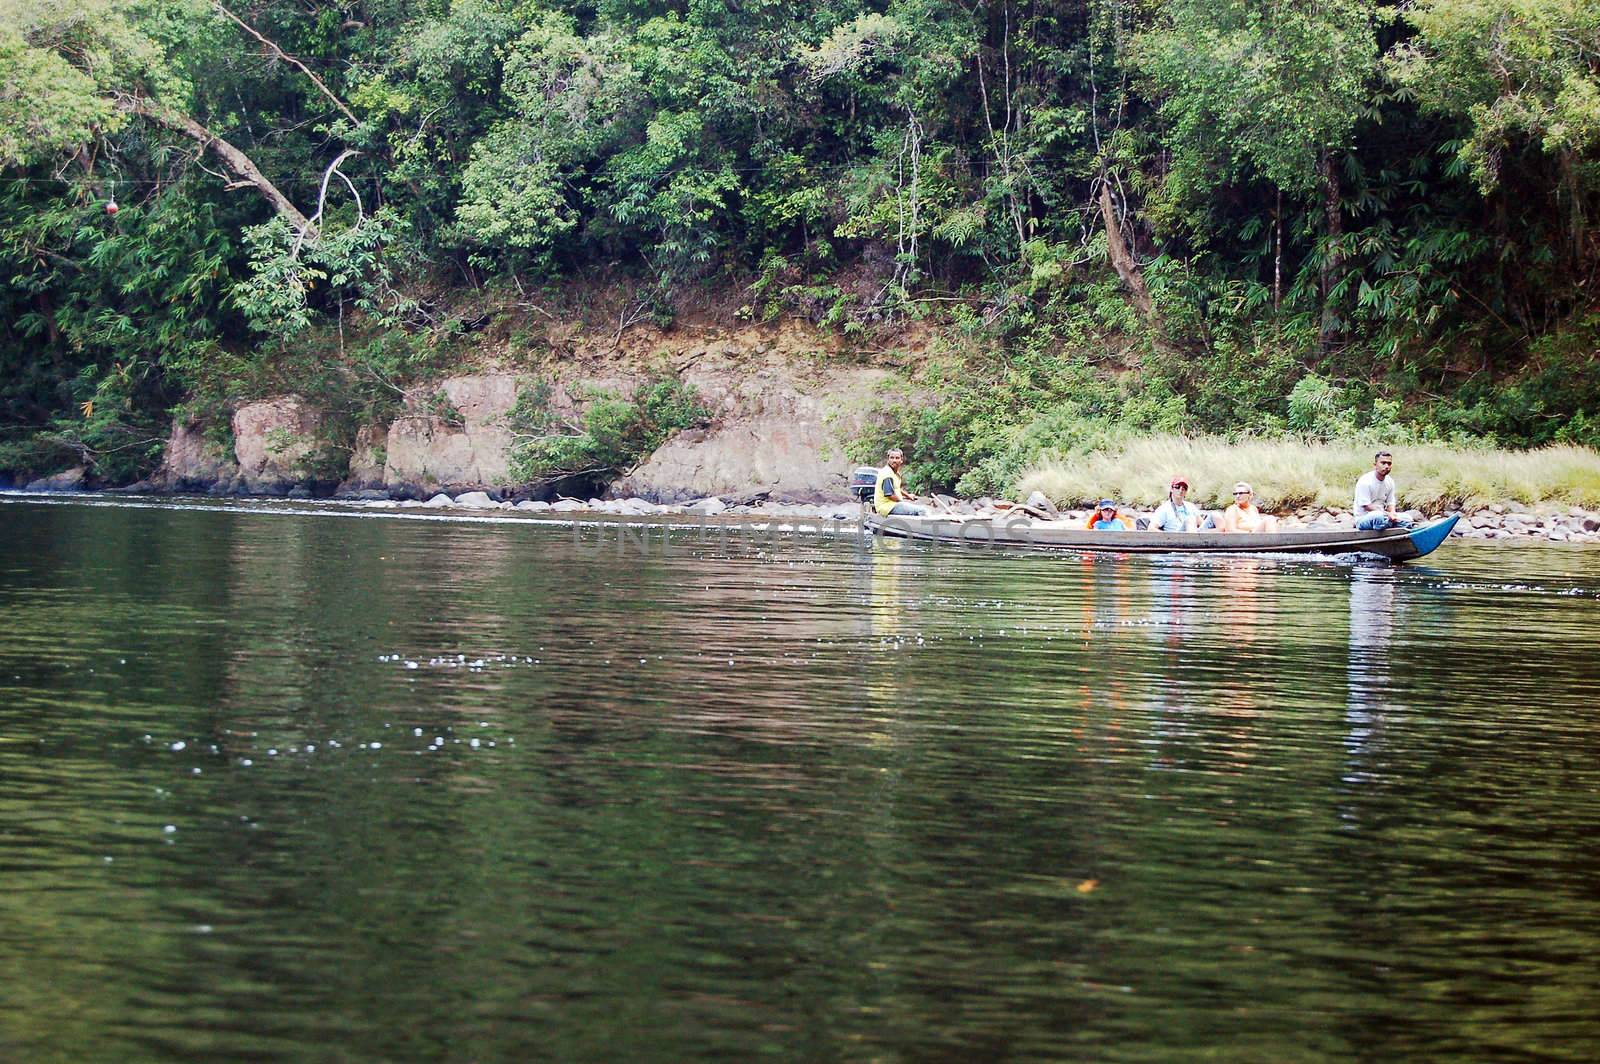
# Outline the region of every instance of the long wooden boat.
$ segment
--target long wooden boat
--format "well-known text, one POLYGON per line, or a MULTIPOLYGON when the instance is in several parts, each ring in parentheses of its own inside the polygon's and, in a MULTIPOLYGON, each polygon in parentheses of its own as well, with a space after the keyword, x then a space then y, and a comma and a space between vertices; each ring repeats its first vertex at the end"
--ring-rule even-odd
POLYGON ((1085 529, 1076 522, 1035 520, 1019 516, 981 517, 942 515, 883 517, 869 513, 863 520, 872 534, 977 548, 1007 547, 1111 553, 1214 553, 1371 554, 1397 562, 1416 559, 1431 553, 1449 536, 1460 515, 1452 515, 1410 529, 1396 528, 1383 531, 1359 531, 1348 528, 1303 529, 1270 533, 1099 531, 1085 529))

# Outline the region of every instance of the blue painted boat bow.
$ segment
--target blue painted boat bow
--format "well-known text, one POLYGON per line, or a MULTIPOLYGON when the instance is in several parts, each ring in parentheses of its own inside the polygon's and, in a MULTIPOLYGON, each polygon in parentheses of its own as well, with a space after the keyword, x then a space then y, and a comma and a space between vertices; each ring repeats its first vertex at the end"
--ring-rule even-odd
POLYGON ((1460 517, 1459 513, 1423 526, 1410 533, 1409 537, 1417 552, 1415 558, 1427 555, 1437 548, 1451 533, 1460 517))

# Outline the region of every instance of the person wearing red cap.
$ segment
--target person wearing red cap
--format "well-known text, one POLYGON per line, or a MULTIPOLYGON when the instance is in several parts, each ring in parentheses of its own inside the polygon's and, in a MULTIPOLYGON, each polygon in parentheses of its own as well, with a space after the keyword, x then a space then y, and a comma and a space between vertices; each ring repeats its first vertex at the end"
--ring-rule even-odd
POLYGON ((1186 497, 1189 486, 1185 478, 1178 476, 1171 481, 1167 498, 1159 506, 1152 517, 1150 526, 1152 530, 1168 532, 1193 532, 1199 529, 1203 519, 1199 509, 1187 501, 1186 497))

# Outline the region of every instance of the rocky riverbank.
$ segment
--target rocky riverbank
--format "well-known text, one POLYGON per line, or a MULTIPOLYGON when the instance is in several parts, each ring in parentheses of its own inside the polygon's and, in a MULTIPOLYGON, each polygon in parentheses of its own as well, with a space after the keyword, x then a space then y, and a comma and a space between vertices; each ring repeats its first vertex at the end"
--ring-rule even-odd
MULTIPOLYGON (((683 502, 660 502, 637 496, 580 499, 561 497, 547 500, 509 497, 498 491, 474 490, 451 494, 439 491, 424 499, 377 488, 358 488, 326 496, 330 501, 360 504, 377 508, 411 508, 472 513, 507 511, 530 514, 565 514, 626 518, 671 517, 720 518, 760 520, 768 518, 843 521, 856 519, 859 506, 840 491, 834 500, 810 503, 773 499, 767 490, 700 497, 683 502)), ((1464 512, 1453 537, 1472 540, 1506 540, 1566 543, 1600 543, 1600 510, 1548 505, 1530 506, 1510 501, 1464 512)), ((1305 508, 1279 514, 1281 531, 1352 526, 1354 517, 1349 510, 1305 508)), ((71 472, 27 483, 21 490, 44 493, 84 491, 82 472, 71 472)), ((959 500, 941 497, 951 513, 975 514, 992 504, 990 500, 959 500)), ((268 492, 266 497, 310 500, 315 495, 302 484, 283 492, 268 492)), ((1089 510, 1061 510, 1062 520, 1085 521, 1089 510)), ((1403 515, 1422 523, 1431 516, 1412 509, 1403 515)), ((210 490, 210 496, 243 494, 230 485, 227 491, 210 490)), ((148 485, 136 491, 149 494, 148 485)))

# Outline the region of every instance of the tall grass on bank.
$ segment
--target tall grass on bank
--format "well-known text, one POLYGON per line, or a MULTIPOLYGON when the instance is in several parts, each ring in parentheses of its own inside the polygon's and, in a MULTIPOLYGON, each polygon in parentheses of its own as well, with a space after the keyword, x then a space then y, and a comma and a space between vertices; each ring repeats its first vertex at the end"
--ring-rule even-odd
MULTIPOLYGON (((1357 478, 1371 467, 1375 447, 1362 443, 1256 439, 1233 442, 1217 437, 1158 436, 1127 439, 1125 443, 1081 456, 1057 456, 1026 471, 1017 485, 1021 496, 1040 490, 1060 506, 1089 505, 1106 495, 1131 505, 1154 507, 1164 498, 1169 481, 1182 474, 1191 486, 1190 498, 1203 506, 1226 506, 1235 481, 1250 482, 1263 509, 1278 510, 1310 505, 1327 508, 1349 508, 1357 478)), ((1401 506, 1430 513, 1510 502, 1600 506, 1600 451, 1574 446, 1554 446, 1528 451, 1416 444, 1392 446, 1401 506)))

